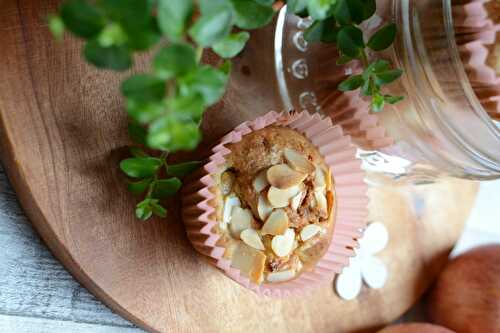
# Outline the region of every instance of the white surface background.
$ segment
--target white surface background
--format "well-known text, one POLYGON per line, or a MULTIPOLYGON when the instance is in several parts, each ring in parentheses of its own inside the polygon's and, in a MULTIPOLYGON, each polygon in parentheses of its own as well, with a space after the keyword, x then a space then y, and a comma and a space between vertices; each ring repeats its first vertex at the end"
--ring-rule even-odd
MULTIPOLYGON (((143 331, 116 315, 79 285, 50 253, 33 230, 19 206, 15 194, 9 184, 0 166, 0 333, 134 333, 143 331)), ((465 233, 455 249, 454 254, 460 253, 479 244, 500 243, 500 181, 483 183, 474 209, 471 214, 465 233)), ((413 311, 410 318, 419 318, 418 311, 413 311)))

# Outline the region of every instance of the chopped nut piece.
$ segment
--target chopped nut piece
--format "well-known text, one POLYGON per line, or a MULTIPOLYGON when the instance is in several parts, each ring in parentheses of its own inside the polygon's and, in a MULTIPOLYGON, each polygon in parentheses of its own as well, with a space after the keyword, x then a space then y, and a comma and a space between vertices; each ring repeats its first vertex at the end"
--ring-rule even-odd
POLYGON ((324 190, 326 186, 326 179, 324 171, 318 166, 316 166, 315 176, 314 181, 314 185, 315 191, 317 191, 324 190))
POLYGON ((305 192, 300 192, 291 199, 291 203, 290 204, 292 210, 297 211, 300 206, 305 195, 305 192))
POLYGON ((234 207, 232 211, 231 219, 230 221, 229 228, 232 234, 235 238, 239 238, 242 231, 246 229, 251 228, 253 219, 253 215, 249 209, 244 209, 240 207, 234 207))
POLYGON ((243 241, 246 244, 258 250, 265 250, 265 248, 259 235, 256 230, 249 228, 250 229, 243 230, 240 235, 240 237, 243 241))
POLYGON ((232 190, 233 185, 235 180, 235 178, 234 174, 228 171, 225 171, 221 176, 221 186, 222 194, 224 195, 228 195, 232 190))
POLYGON ((264 171, 259 172, 253 182, 253 187, 256 192, 259 193, 266 188, 269 184, 267 178, 267 170, 262 170, 264 171))
POLYGON ((300 238, 301 236, 302 241, 306 241, 318 234, 321 230, 321 227, 317 225, 313 224, 310 224, 303 228, 300 233, 300 238))
POLYGON ((261 283, 263 279, 263 273, 265 268, 266 256, 261 252, 239 241, 239 244, 234 251, 231 262, 231 265, 235 268, 240 270, 243 275, 247 277, 253 282, 257 284, 261 283))
POLYGON ((259 218, 263 221, 265 221, 273 209, 273 207, 268 201, 265 196, 261 195, 260 195, 258 199, 257 209, 258 211, 259 218))
POLYGON ((262 229, 262 234, 264 235, 268 234, 273 235, 283 235, 286 231, 288 227, 289 220, 287 215, 283 209, 278 209, 271 213, 271 214, 266 221, 262 229))
POLYGON ((230 222, 233 207, 240 207, 241 205, 239 198, 234 195, 229 195, 231 196, 226 197, 224 204, 223 218, 222 222, 226 224, 230 222))
POLYGON ((280 164, 272 167, 268 169, 267 174, 267 180, 272 186, 277 188, 283 190, 296 186, 302 183, 306 178, 307 174, 296 171, 291 168, 285 164, 280 164))
POLYGON ((287 271, 283 271, 271 273, 270 272, 267 276, 267 281, 273 283, 282 282, 290 280, 295 277, 295 272, 292 270, 285 270, 287 271))
POLYGON ((332 212, 333 208, 334 201, 334 197, 332 191, 328 191, 326 194, 327 203, 328 209, 328 216, 330 216, 332 212))
POLYGON ((295 186, 285 190, 281 190, 275 187, 270 187, 267 194, 267 197, 271 205, 275 208, 282 208, 287 207, 290 203, 290 199, 292 198, 300 192, 300 186, 295 186))
POLYGON ((328 206, 326 196, 321 192, 316 192, 314 193, 317 205, 322 216, 324 216, 328 214, 328 206))
POLYGON ((284 235, 278 235, 273 237, 272 242, 272 249, 275 254, 280 257, 284 257, 290 254, 293 249, 294 242, 295 238, 295 233, 293 229, 289 228, 285 233, 284 235))
POLYGON ((284 150, 284 154, 285 158, 290 166, 295 170, 304 173, 310 174, 314 172, 315 170, 315 166, 304 156, 298 152, 292 149, 286 149, 284 150))

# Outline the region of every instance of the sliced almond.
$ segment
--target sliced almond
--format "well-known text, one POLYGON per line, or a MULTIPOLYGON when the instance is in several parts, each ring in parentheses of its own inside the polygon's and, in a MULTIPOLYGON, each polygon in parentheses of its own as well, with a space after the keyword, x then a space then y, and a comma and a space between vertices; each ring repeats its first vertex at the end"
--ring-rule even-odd
POLYGON ((314 190, 317 191, 321 191, 325 189, 326 187, 326 178, 323 169, 318 166, 316 166, 316 168, 314 180, 314 190))
POLYGON ((234 195, 230 195, 225 198, 223 216, 223 223, 229 223, 231 218, 232 212, 233 207, 241 207, 241 203, 239 199, 239 198, 234 195))
POLYGON ((251 228, 252 224, 253 218, 252 212, 248 209, 244 209, 240 207, 234 207, 232 210, 231 220, 230 221, 229 228, 234 238, 239 238, 242 231, 246 229, 251 228))
POLYGON ((291 201, 290 205, 292 209, 292 210, 297 211, 300 206, 301 206, 303 199, 305 195, 305 192, 300 192, 291 199, 291 201))
POLYGON ((253 182, 253 187, 256 192, 259 193, 266 188, 269 184, 267 178, 267 170, 262 170, 264 171, 259 172, 253 182))
POLYGON ((265 250, 265 248, 259 235, 256 230, 249 228, 250 229, 243 230, 240 235, 240 237, 244 243, 258 250, 265 250))
POLYGON ((302 229, 300 233, 300 238, 301 236, 302 241, 306 241, 310 239, 316 235, 321 232, 321 227, 317 225, 313 224, 309 224, 302 229))
POLYGON ((257 209, 258 211, 259 218, 263 221, 265 221, 273 210, 273 206, 272 206, 264 195, 260 195, 258 199, 257 209))
POLYGON ((315 170, 315 166, 303 155, 295 150, 286 148, 284 151, 284 156, 288 163, 293 169, 302 173, 310 174, 314 172, 315 170))
POLYGON ((289 221, 288 216, 283 209, 278 209, 271 213, 271 214, 266 221, 260 232, 264 235, 270 234, 271 235, 283 235, 286 231, 288 227, 289 221))
POLYGON ((326 171, 326 189, 328 190, 332 189, 332 177, 331 170, 328 168, 326 171))
POLYGON ((270 272, 267 276, 267 281, 272 283, 283 282, 288 281, 295 277, 295 271, 291 270, 285 270, 287 271, 283 271, 271 273, 270 272))
POLYGON ((271 245, 272 245, 272 249, 275 254, 280 257, 286 257, 292 252, 295 239, 295 233, 293 229, 290 228, 286 230, 285 235, 278 235, 273 237, 271 245))
POLYGON ((223 194, 223 195, 227 195, 232 191, 233 183, 234 185, 235 176, 231 172, 225 171, 221 176, 221 190, 223 194))
POLYGON ((328 214, 328 205, 326 195, 321 192, 315 192, 314 194, 317 205, 319 209, 322 214, 328 214))
POLYGON ((334 199, 333 192, 331 191, 327 191, 326 195, 328 211, 328 216, 330 216, 332 212, 334 203, 334 199))
POLYGON ((284 190, 279 189, 275 187, 270 187, 267 194, 267 198, 270 204, 275 208, 283 208, 288 206, 290 202, 290 199, 297 195, 301 190, 300 186, 294 186, 284 190))
POLYGON ((307 174, 300 172, 294 170, 285 164, 280 164, 272 167, 267 170, 267 180, 272 186, 283 190, 300 184, 304 181, 307 176, 307 174))
POLYGON ((263 274, 265 267, 266 258, 265 254, 239 241, 239 244, 234 251, 231 261, 231 266, 235 268, 240 270, 243 275, 247 277, 253 282, 257 284, 261 283, 263 279, 263 274))

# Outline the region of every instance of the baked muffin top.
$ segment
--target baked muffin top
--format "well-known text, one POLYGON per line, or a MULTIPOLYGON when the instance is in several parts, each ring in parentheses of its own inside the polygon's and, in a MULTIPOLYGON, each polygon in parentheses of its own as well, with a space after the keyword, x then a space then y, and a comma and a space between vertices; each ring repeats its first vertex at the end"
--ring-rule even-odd
POLYGON ((329 169, 316 147, 305 137, 297 131, 286 127, 272 126, 253 132, 243 137, 241 141, 226 146, 232 152, 226 156, 226 162, 220 173, 214 175, 217 185, 212 189, 216 196, 215 200, 217 225, 216 232, 221 235, 218 245, 226 248, 225 257, 231 261, 233 267, 237 268, 254 283, 275 283, 288 281, 298 276, 304 270, 312 269, 328 248, 333 228, 334 204, 334 195, 332 177, 329 169))

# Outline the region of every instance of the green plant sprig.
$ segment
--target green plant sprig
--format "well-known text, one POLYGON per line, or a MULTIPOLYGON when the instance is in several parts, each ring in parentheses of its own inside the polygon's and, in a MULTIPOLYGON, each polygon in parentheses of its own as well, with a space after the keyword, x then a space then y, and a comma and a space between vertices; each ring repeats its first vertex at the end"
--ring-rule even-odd
POLYGON ((383 110, 386 103, 394 104, 402 100, 402 96, 383 95, 382 87, 391 83, 400 78, 403 70, 391 68, 391 64, 384 60, 377 60, 370 63, 367 50, 378 52, 389 48, 395 40, 397 31, 395 24, 389 24, 376 31, 366 43, 364 35, 359 25, 373 16, 376 11, 376 0, 332 0, 318 1, 296 0, 288 2, 289 9, 293 12, 303 16, 310 16, 315 20, 305 32, 305 39, 309 41, 319 41, 327 43, 335 43, 339 51, 338 64, 345 64, 355 60, 360 61, 363 67, 363 72, 349 77, 338 85, 338 89, 343 92, 361 89, 361 95, 371 99, 371 108, 373 112, 379 112, 383 110))
POLYGON ((210 48, 222 58, 229 59, 241 52, 250 36, 248 32, 235 29, 256 29, 268 24, 274 16, 273 0, 67 0, 61 6, 57 14, 49 17, 49 27, 56 38, 62 39, 65 29, 84 40, 83 55, 88 62, 99 68, 120 71, 133 67, 133 55, 156 48, 150 72, 133 75, 121 83, 121 91, 125 98, 126 110, 130 119, 129 134, 136 147, 134 151, 135 157, 120 162, 121 170, 133 180, 128 183, 129 191, 145 197, 136 207, 136 216, 145 221, 153 215, 163 217, 168 213, 160 203, 161 199, 175 194, 181 186, 180 178, 198 166, 199 162, 189 162, 178 165, 167 165, 166 158, 168 154, 183 150, 193 150, 202 139, 199 127, 204 110, 218 101, 224 93, 231 67, 229 61, 218 67, 199 63, 204 48, 210 48), (146 154, 145 150, 158 152, 150 156, 146 154))

